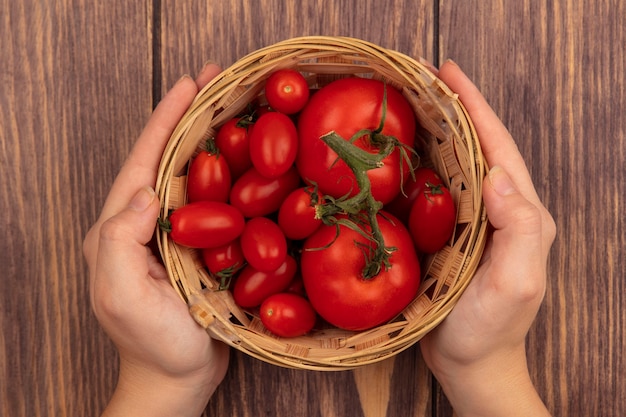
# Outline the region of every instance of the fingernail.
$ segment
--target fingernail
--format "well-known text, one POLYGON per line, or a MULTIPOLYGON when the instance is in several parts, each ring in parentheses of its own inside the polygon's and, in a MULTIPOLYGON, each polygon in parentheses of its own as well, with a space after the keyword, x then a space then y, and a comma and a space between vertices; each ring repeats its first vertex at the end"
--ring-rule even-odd
POLYGON ((149 207, 153 201, 156 195, 155 191, 151 187, 147 186, 139 190, 132 199, 129 204, 129 208, 139 212, 143 211, 149 207))
POLYGON ((218 65, 215 61, 211 60, 207 60, 203 65, 200 71, 200 73, 204 72, 207 68, 207 67, 212 66, 218 66, 218 65))
POLYGON ((491 185, 498 194, 502 196, 506 196, 518 192, 508 174, 499 166, 493 166, 489 172, 488 177, 491 185))
POLYGON ((190 75, 186 74, 184 74, 181 78, 180 77, 176 83, 177 84, 183 81, 183 80, 190 79, 188 80, 193 80, 190 75))

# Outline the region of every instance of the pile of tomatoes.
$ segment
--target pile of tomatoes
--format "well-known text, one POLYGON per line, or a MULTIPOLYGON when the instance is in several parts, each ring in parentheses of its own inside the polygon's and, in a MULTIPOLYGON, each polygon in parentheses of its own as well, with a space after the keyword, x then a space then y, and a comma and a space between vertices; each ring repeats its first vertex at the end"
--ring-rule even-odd
POLYGON ((357 77, 341 78, 315 91, 310 90, 305 77, 298 71, 283 68, 272 73, 266 81, 264 95, 267 105, 250 105, 251 111, 224 123, 207 143, 207 150, 199 153, 190 162, 187 178, 187 203, 161 220, 175 243, 199 249, 208 272, 221 283, 221 290, 229 290, 238 305, 259 316, 266 328, 278 336, 291 337, 306 334, 321 322, 352 331, 368 329, 389 321, 402 311, 416 296, 420 282, 419 254, 436 252, 450 240, 456 223, 456 208, 449 191, 432 168, 415 167, 416 120, 411 106, 398 90, 380 81, 357 77))

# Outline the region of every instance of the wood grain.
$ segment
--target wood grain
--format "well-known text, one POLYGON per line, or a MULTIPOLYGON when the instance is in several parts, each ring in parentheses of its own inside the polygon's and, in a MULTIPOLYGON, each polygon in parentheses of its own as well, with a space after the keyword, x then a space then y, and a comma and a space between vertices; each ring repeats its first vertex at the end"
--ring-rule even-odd
POLYGON ((113 347, 95 321, 89 306, 86 270, 81 251, 83 235, 96 217, 115 175, 151 110, 151 33, 149 27, 150 7, 145 3, 107 2, 101 4, 79 0, 56 2, 23 1, 17 2, 1 0, 0 5, 0 48, 2 55, 0 106, 0 185, 3 237, 0 249, 2 272, 0 297, 2 334, 0 341, 0 416, 97 415, 110 396, 116 376, 116 361, 113 347))
MULTIPOLYGON (((552 2, 415 1, 303 0, 295 3, 277 0, 189 1, 156 0, 147 2, 64 0, 55 2, 0 0, 0 178, 1 239, 0 322, 0 416, 97 416, 113 391, 117 375, 116 352, 90 312, 86 270, 81 251, 82 237, 95 219, 118 169, 149 116, 153 106, 183 73, 195 74, 210 59, 225 67, 250 51, 289 37, 312 34, 353 36, 436 62, 452 57, 473 77, 517 140, 537 186, 538 191, 558 223, 558 236, 548 264, 550 278, 546 299, 528 339, 529 366, 538 389, 555 416, 622 416, 626 414, 626 289, 625 174, 626 123, 622 114, 626 104, 624 75, 626 34, 623 24, 626 8, 621 0, 556 0, 552 2)), ((452 411, 425 366, 416 346, 389 361, 354 372, 312 372, 281 369, 235 353, 227 376, 206 409, 205 415, 260 416, 452 416, 452 411)))
POLYGON ((452 58, 464 68, 480 87, 517 140, 542 198, 557 222, 558 234, 549 262, 549 284, 544 304, 528 339, 529 364, 538 389, 555 416, 617 416, 626 413, 626 388, 621 381, 626 381, 626 315, 624 304, 626 263, 624 259, 626 210, 624 168, 626 141, 626 122, 622 114, 626 104, 624 76, 626 33, 621 22, 626 14, 624 3, 618 0, 584 1, 542 2, 443 2, 440 12, 441 44, 440 59, 452 58))

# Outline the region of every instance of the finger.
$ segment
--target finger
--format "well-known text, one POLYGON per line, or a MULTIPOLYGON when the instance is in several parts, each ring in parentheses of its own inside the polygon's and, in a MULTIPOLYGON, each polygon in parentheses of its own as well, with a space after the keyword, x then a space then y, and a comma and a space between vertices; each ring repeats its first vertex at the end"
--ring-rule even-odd
POLYGON ((195 79, 198 89, 202 89, 206 84, 214 78, 221 72, 221 68, 216 64, 211 61, 208 61, 195 79))
POLYGON ((139 297, 144 292, 147 280, 141 281, 149 276, 150 271, 145 244, 150 241, 159 210, 159 203, 154 191, 149 186, 140 189, 131 200, 127 207, 114 216, 103 222, 100 228, 96 266, 96 273, 92 275, 92 296, 97 292, 98 286, 105 289, 109 302, 114 304, 116 299, 122 299, 127 300, 133 297, 139 297))
POLYGON ((439 69, 439 77, 456 93, 467 110, 477 131, 483 153, 489 166, 499 165, 507 167, 507 171, 512 174, 512 179, 523 195, 535 202, 540 202, 524 160, 517 146, 509 132, 475 85, 463 72, 459 66, 452 61, 448 61, 439 69))
POLYGON ((495 166, 490 171, 485 181, 483 193, 485 205, 490 221, 494 228, 492 244, 490 252, 491 282, 492 289, 498 293, 509 293, 510 297, 502 297, 503 301, 511 298, 520 300, 524 302, 535 301, 538 305, 542 298, 545 290, 547 250, 543 244, 542 215, 541 210, 519 192, 507 172, 499 166, 495 166))
POLYGON ((165 147, 176 126, 192 102, 198 90, 194 81, 189 76, 184 76, 176 84, 161 100, 133 148, 129 156, 117 177, 110 191, 102 211, 101 218, 107 219, 126 207, 133 196, 139 189, 145 186, 155 186, 158 166, 165 147))

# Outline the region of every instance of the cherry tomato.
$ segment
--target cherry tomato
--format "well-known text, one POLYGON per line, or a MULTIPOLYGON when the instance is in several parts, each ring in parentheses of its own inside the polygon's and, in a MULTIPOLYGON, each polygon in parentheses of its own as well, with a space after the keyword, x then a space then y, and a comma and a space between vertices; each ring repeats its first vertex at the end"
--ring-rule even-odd
MULTIPOLYGON (((382 120, 384 90, 387 92, 386 105, 387 109, 382 134, 392 136, 408 147, 413 147, 416 125, 415 116, 409 103, 398 90, 377 80, 353 77, 337 80, 323 87, 313 95, 299 116, 298 122, 299 142, 296 164, 303 180, 317 183, 321 193, 338 198, 347 194, 354 195, 359 191, 354 175, 345 162, 337 159, 337 154, 319 138, 332 131, 349 141, 356 133, 364 129, 374 130, 378 128, 382 120)), ((405 161, 401 164, 401 152, 397 147, 389 156, 384 159, 382 167, 368 171, 374 198, 384 204, 388 203, 399 194, 402 178, 408 177, 410 167, 405 161)), ((360 137, 354 144, 372 153, 378 153, 379 149, 371 143, 370 138, 360 137)))
POLYGON ((247 221, 241 236, 241 247, 245 258, 249 264, 259 271, 272 271, 277 269, 284 261, 287 254, 287 244, 285 236, 279 226, 271 220, 265 217, 256 217, 247 221))
POLYGON ((234 272, 241 268, 245 265, 245 259, 241 247, 239 238, 227 243, 227 244, 213 248, 206 248, 202 249, 202 255, 203 261, 209 271, 210 272, 215 275, 222 273, 234 272))
POLYGON ((278 293, 269 297, 261 304, 260 313, 261 320, 265 327, 277 336, 286 337, 294 337, 301 336, 312 330, 316 322, 316 314, 310 303, 304 298, 295 294, 289 293, 278 293))
POLYGON ((410 210, 414 202, 420 193, 422 193, 427 184, 439 185, 443 183, 440 177, 433 169, 425 167, 419 167, 414 172, 415 180, 410 176, 406 179, 403 185, 403 193, 401 193, 391 202, 385 206, 385 210, 393 214, 401 220, 404 224, 408 224, 410 210))
POLYGON ((262 175, 268 178, 276 178, 283 174, 293 166, 296 156, 298 141, 298 134, 295 126, 293 122, 289 117, 282 113, 276 112, 269 112, 259 117, 251 130, 249 138, 250 156, 253 165, 258 171, 262 175))
POLYGON ((245 219, 239 210, 231 205, 225 203, 212 201, 198 201, 182 206, 171 213, 168 218, 170 236, 173 241, 181 245, 196 248, 205 248, 221 246, 239 237, 243 231, 245 223, 245 219))
POLYGON ((309 88, 306 80, 300 72, 292 69, 282 69, 276 71, 270 75, 266 82, 265 89, 266 98, 270 106, 279 112, 286 114, 294 114, 300 111, 304 107, 308 100, 309 96, 309 88))
POLYGON ((270 179, 262 176, 253 166, 237 180, 232 186, 230 196, 230 204, 239 209, 244 216, 248 218, 263 216, 276 212, 288 194, 300 185, 300 178, 297 171, 294 167, 290 168, 286 173, 274 179, 270 179))
POLYGON ((216 152, 206 152, 202 151, 191 162, 187 178, 187 196, 189 202, 205 200, 227 202, 229 196, 231 184, 231 177, 229 168, 225 158, 216 152))
POLYGON ((320 201, 321 197, 311 185, 306 187, 299 188, 290 193, 283 202, 278 213, 278 224, 287 238, 295 240, 301 240, 311 235, 322 223, 321 219, 315 218, 316 213, 315 204, 320 201))
POLYGON ((290 285, 297 270, 297 264, 294 258, 288 255, 278 269, 271 271, 260 271, 249 265, 243 268, 237 277, 232 291, 235 302, 240 306, 244 308, 250 308, 258 306, 268 297, 273 294, 284 291, 290 285))
POLYGON ((217 147, 226 160, 230 169, 232 179, 238 178, 252 166, 250 155, 249 145, 248 126, 251 121, 249 117, 237 117, 229 120, 222 125, 217 132, 214 140, 217 147))
POLYGON ((431 184, 426 186, 422 193, 416 199, 411 209, 409 217, 409 229, 417 250, 426 253, 433 253, 443 248, 452 235, 456 224, 456 208, 452 197, 448 189, 442 185, 433 185, 431 184))
POLYGON ((389 260, 392 267, 382 270, 370 280, 363 277, 363 270, 366 264, 365 253, 367 245, 374 244, 357 232, 343 225, 339 226, 339 235, 334 226, 323 225, 305 241, 301 257, 301 272, 307 295, 316 312, 327 321, 337 327, 349 330, 365 330, 389 321, 402 311, 416 296, 420 281, 420 267, 409 232, 394 216, 388 213, 379 212, 378 221, 386 246, 395 247, 389 260))

